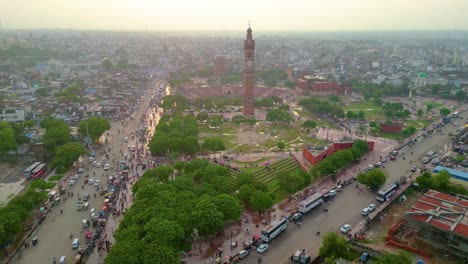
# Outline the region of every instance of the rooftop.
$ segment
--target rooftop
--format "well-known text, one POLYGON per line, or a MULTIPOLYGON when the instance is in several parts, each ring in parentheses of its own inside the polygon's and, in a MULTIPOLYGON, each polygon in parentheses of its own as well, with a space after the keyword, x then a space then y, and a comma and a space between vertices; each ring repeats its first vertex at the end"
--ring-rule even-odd
POLYGON ((468 239, 468 219, 467 215, 468 204, 468 200, 464 198, 450 195, 433 190, 429 190, 424 196, 417 201, 406 214, 407 217, 414 220, 425 223, 441 230, 453 232, 468 239))

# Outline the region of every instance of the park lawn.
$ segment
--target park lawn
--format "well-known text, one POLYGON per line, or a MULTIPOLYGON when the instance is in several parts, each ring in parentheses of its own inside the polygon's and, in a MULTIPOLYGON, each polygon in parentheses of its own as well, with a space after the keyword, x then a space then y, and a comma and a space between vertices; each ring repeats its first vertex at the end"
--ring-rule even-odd
POLYGON ((423 105, 427 105, 426 106, 431 104, 435 107, 433 108, 439 108, 443 106, 443 104, 438 102, 427 101, 423 103, 425 104, 423 105))
POLYGON ((279 188, 276 192, 272 192, 276 195, 275 196, 273 199, 273 205, 283 201, 284 199, 288 197, 288 193, 287 193, 284 191, 280 189, 279 188))
POLYGON ((234 160, 231 160, 232 163, 241 164, 241 165, 246 164, 259 164, 269 159, 265 157, 264 157, 262 158, 261 158, 258 160, 251 162, 245 162, 232 159, 234 160))
POLYGON ((349 111, 358 112, 362 110, 365 114, 365 118, 370 120, 371 119, 375 119, 373 120, 385 118, 383 111, 382 106, 375 105, 373 102, 355 102, 357 103, 352 103, 343 107, 343 108, 345 112, 349 111))
POLYGON ((425 126, 426 125, 416 120, 406 120, 405 123, 406 126, 412 126, 418 129, 419 128, 421 128, 425 126))
POLYGON ((252 167, 248 166, 247 167, 243 166, 240 166, 237 168, 243 172, 249 173, 253 173, 252 174, 264 168, 264 166, 256 166, 252 167))
POLYGON ((51 176, 48 180, 49 181, 58 181, 62 179, 63 177, 63 175, 53 175, 55 176, 51 176))
POLYGON ((379 137, 388 139, 399 140, 403 138, 403 136, 402 135, 398 133, 399 134, 389 133, 379 133, 378 136, 379 137))

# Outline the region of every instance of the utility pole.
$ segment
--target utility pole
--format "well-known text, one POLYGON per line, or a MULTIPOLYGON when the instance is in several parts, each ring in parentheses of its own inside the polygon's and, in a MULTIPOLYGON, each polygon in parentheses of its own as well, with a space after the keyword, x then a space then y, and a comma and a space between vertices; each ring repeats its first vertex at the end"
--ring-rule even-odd
POLYGON ((87 139, 87 143, 89 152, 92 153, 92 149, 91 144, 92 142, 89 136, 89 129, 88 122, 89 118, 86 114, 86 125, 87 139))

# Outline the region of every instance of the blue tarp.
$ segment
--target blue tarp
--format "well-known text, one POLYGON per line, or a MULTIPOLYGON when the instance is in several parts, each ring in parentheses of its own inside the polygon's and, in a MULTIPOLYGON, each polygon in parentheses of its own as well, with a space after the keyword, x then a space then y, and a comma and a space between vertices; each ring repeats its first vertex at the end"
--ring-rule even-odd
POLYGON ((446 170, 451 176, 451 177, 468 182, 468 173, 461 171, 445 167, 441 166, 438 166, 434 168, 433 171, 437 173, 443 170, 446 170))

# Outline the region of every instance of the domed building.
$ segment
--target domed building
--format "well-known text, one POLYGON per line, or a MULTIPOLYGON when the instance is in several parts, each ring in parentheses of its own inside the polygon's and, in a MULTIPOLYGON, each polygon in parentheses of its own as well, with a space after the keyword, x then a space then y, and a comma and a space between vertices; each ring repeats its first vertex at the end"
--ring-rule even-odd
POLYGON ((427 83, 427 78, 426 80, 427 74, 424 72, 420 72, 417 76, 414 81, 415 86, 425 86, 427 83))

